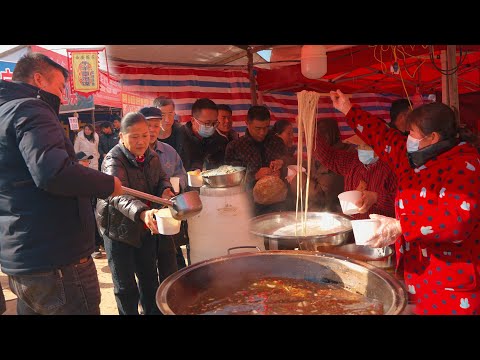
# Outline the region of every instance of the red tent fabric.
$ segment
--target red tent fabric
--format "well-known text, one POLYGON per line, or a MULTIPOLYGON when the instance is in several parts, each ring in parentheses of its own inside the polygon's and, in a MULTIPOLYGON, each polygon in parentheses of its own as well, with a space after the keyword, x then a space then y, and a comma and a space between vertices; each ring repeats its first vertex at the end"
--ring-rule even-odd
MULTIPOLYGON (((320 92, 327 92, 331 90, 339 89, 346 93, 370 92, 385 93, 393 93, 404 97, 413 95, 418 87, 421 93, 426 94, 441 90, 442 84, 441 79, 443 74, 435 67, 441 67, 440 58, 440 50, 445 50, 446 46, 436 45, 432 47, 417 45, 413 46, 399 45, 394 46, 384 45, 373 46, 365 45, 361 45, 327 53, 327 74, 319 80, 306 79, 301 73, 301 64, 278 67, 271 69, 257 68, 257 82, 259 91, 293 91, 310 90, 320 92), (400 65, 401 74, 392 73, 390 67, 396 61, 400 65)), ((458 78, 459 94, 480 91, 480 45, 457 45, 458 78)))

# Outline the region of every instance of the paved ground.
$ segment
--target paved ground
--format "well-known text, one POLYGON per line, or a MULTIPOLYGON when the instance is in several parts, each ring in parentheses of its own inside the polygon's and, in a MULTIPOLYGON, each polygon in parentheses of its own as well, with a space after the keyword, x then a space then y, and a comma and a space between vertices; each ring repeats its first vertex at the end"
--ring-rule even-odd
MULTIPOLYGON (((102 315, 118 315, 118 312, 113 292, 113 285, 110 271, 105 254, 103 254, 103 258, 94 260, 97 270, 100 285, 101 295, 101 300, 100 309, 102 315)), ((0 279, 7 303, 7 311, 3 315, 16 315, 16 295, 11 292, 8 285, 8 277, 0 271, 0 279)))

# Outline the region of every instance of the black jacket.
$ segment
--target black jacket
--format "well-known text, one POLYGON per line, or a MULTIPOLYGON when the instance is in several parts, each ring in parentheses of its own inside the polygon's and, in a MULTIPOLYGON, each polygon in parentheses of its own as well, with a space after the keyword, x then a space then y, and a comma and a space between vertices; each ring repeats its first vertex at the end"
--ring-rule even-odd
MULTIPOLYGON (((77 162, 73 146, 59 121, 55 106, 37 98, 40 90, 34 86, 17 82, 0 81, 0 262, 3 272, 11 275, 50 270, 73 263, 91 254, 94 248, 94 218, 89 197, 106 197, 113 192, 114 182, 112 177, 82 166, 77 162)), ((59 98, 50 93, 50 97, 59 98)))
POLYGON ((102 133, 99 138, 99 147, 100 159, 103 160, 103 156, 107 154, 114 146, 118 144, 119 140, 119 136, 118 133, 114 133, 106 135, 107 134, 102 133))
MULTIPOLYGON (((162 206, 154 204, 147 206, 146 202, 129 195, 121 195, 103 200, 98 199, 95 214, 99 231, 102 235, 106 235, 110 239, 123 242, 136 247, 141 247, 143 237, 149 233, 140 219, 140 215, 143 211, 162 206)), ((146 153, 143 168, 138 165, 134 157, 120 142, 106 156, 102 164, 102 172, 116 176, 121 180, 123 185, 140 191, 155 195, 160 197, 167 187, 173 188, 161 166, 160 159, 155 152, 148 149, 146 153)))
POLYGON ((227 142, 216 132, 210 137, 200 139, 194 135, 191 121, 185 124, 181 129, 182 133, 182 143, 178 151, 184 165, 185 170, 188 171, 198 169, 202 170, 204 163, 207 170, 216 168, 224 164, 224 159, 225 149, 227 142))

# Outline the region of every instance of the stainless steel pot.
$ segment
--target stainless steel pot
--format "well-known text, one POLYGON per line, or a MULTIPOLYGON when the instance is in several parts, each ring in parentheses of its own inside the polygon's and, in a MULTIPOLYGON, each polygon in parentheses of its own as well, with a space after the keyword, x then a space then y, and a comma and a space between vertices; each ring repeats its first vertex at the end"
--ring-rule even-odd
POLYGON ((307 216, 307 221, 312 221, 320 223, 323 221, 337 221, 342 225, 343 230, 322 235, 304 236, 300 234, 290 236, 274 234, 281 228, 297 223, 296 216, 296 212, 276 212, 258 216, 253 218, 250 223, 250 232, 255 235, 263 237, 265 241, 265 246, 271 250, 282 249, 292 249, 300 247, 300 242, 304 241, 308 242, 313 241, 318 244, 322 244, 326 246, 336 246, 345 244, 349 242, 353 242, 353 233, 351 223, 351 217, 341 214, 326 212, 309 212, 307 216))
POLYGON ((203 206, 199 194, 195 191, 191 191, 183 193, 171 198, 170 200, 165 199, 146 193, 137 190, 122 186, 123 193, 130 195, 157 203, 163 205, 168 206, 172 214, 172 217, 178 220, 185 220, 198 214, 202 210, 203 206))
POLYGON ((400 314, 407 304, 407 292, 400 282, 388 273, 369 264, 337 255, 299 251, 263 251, 265 252, 235 254, 211 259, 192 265, 174 273, 164 280, 158 289, 156 295, 157 305, 162 313, 171 315, 188 313, 188 308, 193 305, 204 291, 212 293, 216 299, 230 295, 247 281, 261 279, 267 277, 281 277, 306 280, 317 282, 330 282, 363 295, 371 299, 380 301, 384 308, 384 314, 389 315, 400 314))
POLYGON ((245 176, 246 172, 246 167, 233 167, 237 170, 232 173, 221 175, 204 175, 202 172, 202 177, 205 183, 211 187, 219 188, 230 187, 240 185, 245 176))

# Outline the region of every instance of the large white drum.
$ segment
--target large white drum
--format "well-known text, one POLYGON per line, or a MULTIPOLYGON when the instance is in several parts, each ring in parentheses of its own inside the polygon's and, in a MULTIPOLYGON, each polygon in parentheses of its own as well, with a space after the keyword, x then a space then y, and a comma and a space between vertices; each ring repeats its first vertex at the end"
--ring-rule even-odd
MULTIPOLYGON (((196 216, 188 219, 188 229, 190 245, 190 258, 192 264, 198 262, 216 257, 223 256, 228 254, 228 249, 239 246, 258 246, 261 250, 265 250, 263 239, 250 234, 249 229, 249 222, 253 215, 252 206, 242 185, 226 188, 212 188, 205 185, 200 188, 200 196, 203 206, 202 211, 196 216)), ((235 250, 231 253, 251 251, 256 251, 249 249, 243 250, 235 250)))

